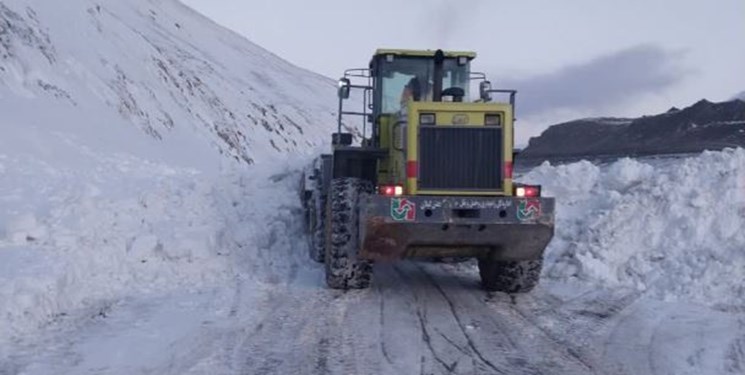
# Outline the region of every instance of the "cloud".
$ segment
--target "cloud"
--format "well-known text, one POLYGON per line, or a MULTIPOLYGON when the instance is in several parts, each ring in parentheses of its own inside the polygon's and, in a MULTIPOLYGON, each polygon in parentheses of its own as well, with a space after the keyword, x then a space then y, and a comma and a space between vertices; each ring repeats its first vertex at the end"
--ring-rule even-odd
POLYGON ((687 77, 692 71, 683 68, 680 63, 685 54, 681 51, 671 51, 652 45, 641 45, 596 58, 581 64, 566 67, 552 73, 519 79, 500 81, 495 86, 515 87, 520 93, 520 111, 523 116, 533 116, 554 111, 567 111, 582 112, 604 110, 613 106, 627 104, 640 99, 641 95, 661 92, 675 85, 687 77))
POLYGON ((745 91, 742 92, 736 95, 732 98, 733 100, 736 99, 745 100, 745 91))

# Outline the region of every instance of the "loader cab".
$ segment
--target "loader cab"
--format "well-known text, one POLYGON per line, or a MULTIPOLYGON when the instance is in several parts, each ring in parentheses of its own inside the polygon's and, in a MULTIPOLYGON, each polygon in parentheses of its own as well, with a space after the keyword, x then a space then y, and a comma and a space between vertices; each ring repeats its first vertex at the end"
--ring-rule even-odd
MULTIPOLYGON (((491 116, 503 116, 511 111, 501 107, 474 107, 470 86, 476 78, 488 83, 483 73, 472 73, 470 63, 477 55, 472 52, 417 50, 378 49, 373 56, 368 68, 347 70, 339 81, 338 92, 339 101, 337 131, 332 138, 334 176, 362 177, 374 183, 396 183, 398 187, 405 182, 410 193, 417 193, 412 177, 406 177, 412 170, 407 160, 417 157, 417 130, 420 125, 433 125, 445 121, 450 124, 466 126, 483 126, 486 109, 502 112, 491 116), (343 104, 350 98, 355 102, 362 102, 361 111, 343 104), (426 108, 429 124, 418 117, 414 120, 409 116, 416 116, 426 108), (355 117, 362 120, 358 127, 353 122, 355 117)), ((486 102, 484 90, 480 85, 477 97, 486 102)), ((441 156, 446 151, 458 151, 454 146, 443 146, 441 156)), ((495 144, 492 148, 500 151, 504 146, 495 144)), ((487 188, 495 190, 496 184, 487 188)))
POLYGON ((386 140, 387 134, 397 117, 405 115, 409 102, 439 102, 443 101, 462 102, 469 102, 473 100, 470 95, 470 85, 475 76, 485 80, 483 73, 471 73, 470 63, 477 55, 473 52, 417 50, 379 49, 373 55, 368 68, 347 69, 338 84, 339 109, 338 107, 337 132, 333 136, 332 143, 333 147, 349 147, 359 139, 361 147, 386 148, 391 146, 386 140), (357 116, 362 118, 361 131, 355 135, 350 133, 350 123, 342 121, 344 116, 357 116), (362 101, 362 111, 346 109, 343 102, 351 97, 353 90, 359 94, 353 98, 362 101))
POLYGON ((475 57, 474 53, 466 52, 418 51, 396 50, 377 50, 370 64, 370 69, 374 85, 372 105, 374 117, 395 114, 405 109, 407 101, 470 101, 469 91, 470 79, 470 61, 475 57))

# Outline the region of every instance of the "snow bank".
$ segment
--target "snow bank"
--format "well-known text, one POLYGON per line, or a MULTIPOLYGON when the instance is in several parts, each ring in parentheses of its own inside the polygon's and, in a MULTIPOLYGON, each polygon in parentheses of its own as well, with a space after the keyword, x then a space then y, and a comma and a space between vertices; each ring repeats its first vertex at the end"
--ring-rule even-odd
POLYGON ((0 199, 3 209, 0 213, 0 318, 0 340, 34 329, 58 315, 68 314, 72 310, 100 305, 105 301, 127 295, 201 285, 225 278, 230 263, 220 255, 220 232, 223 221, 213 193, 213 181, 204 180, 201 173, 154 164, 131 157, 102 157, 95 168, 84 170, 45 169, 44 163, 32 158, 3 155, 0 176, 0 199))
POLYGON ((287 267, 307 260, 305 251, 297 250, 305 243, 300 234, 300 204, 297 198, 297 168, 300 156, 283 161, 256 165, 215 175, 140 159, 134 156, 94 154, 76 167, 57 166, 34 155, 7 155, 0 153, 0 305, 0 359, 5 346, 65 317, 84 320, 125 298, 203 290, 232 284, 237 277, 270 287, 298 272, 287 267), (299 258, 296 262, 287 262, 287 256, 299 258))
POLYGON ((576 279, 613 285, 632 286, 665 299, 684 299, 709 304, 741 304, 745 297, 745 169, 745 149, 729 150, 718 152, 706 152, 697 157, 659 161, 642 161, 623 159, 606 166, 597 166, 585 161, 556 167, 546 163, 524 175, 522 180, 543 184, 545 195, 557 197, 556 235, 547 252, 547 264, 544 275, 552 279, 576 279))

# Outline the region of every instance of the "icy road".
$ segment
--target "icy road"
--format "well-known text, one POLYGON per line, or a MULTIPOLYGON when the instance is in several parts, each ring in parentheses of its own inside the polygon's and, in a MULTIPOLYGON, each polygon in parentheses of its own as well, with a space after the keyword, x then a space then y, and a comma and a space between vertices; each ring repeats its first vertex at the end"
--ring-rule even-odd
POLYGON ((372 290, 344 293, 324 290, 316 271, 299 268, 285 276, 291 282, 276 284, 257 293, 239 280, 225 287, 231 292, 213 290, 154 299, 123 301, 88 317, 80 325, 52 331, 41 346, 11 360, 15 365, 6 371, 28 374, 440 374, 741 374, 745 363, 745 317, 741 314, 713 311, 704 308, 651 301, 631 291, 586 290, 556 285, 514 299, 502 294, 488 294, 479 290, 472 267, 408 263, 378 267, 378 282, 372 290))
MULTIPOLYGON (((10 339, 0 341, 0 374, 593 374, 745 374, 745 304, 743 300, 743 210, 738 192, 745 151, 738 150, 655 164, 625 159, 602 168, 585 162, 558 167, 543 165, 523 176, 542 183, 562 201, 556 237, 549 250, 542 283, 532 294, 515 296, 481 291, 474 264, 406 263, 376 265, 374 286, 368 290, 344 292, 324 288, 322 267, 309 261, 294 189, 297 175, 292 172, 279 176, 256 172, 204 188, 197 182, 168 184, 149 193, 127 213, 150 222, 148 234, 158 240, 132 240, 139 260, 123 267, 100 260, 97 265, 110 270, 112 292, 99 299, 81 299, 78 305, 55 309, 54 299, 66 300, 72 292, 58 285, 32 292, 19 275, 4 284, 3 322, 18 328, 1 329, 10 339), (205 234, 211 250, 187 256, 170 248, 191 245, 179 239, 190 230, 205 234), (35 318, 21 302, 31 299, 56 313, 35 318), (203 227, 208 221, 222 221, 217 233, 203 227), (181 226, 164 233, 159 220, 181 226), (160 188, 179 198, 173 202, 157 192, 160 188), (134 270, 141 273, 116 285, 134 270), (170 205, 187 208, 186 212, 169 209, 170 205), (716 193, 706 190, 710 185, 721 187, 716 193)), ((83 274, 65 281, 80 290, 100 288, 83 274)), ((26 225, 41 236, 53 237, 57 224, 26 225)), ((20 228, 14 238, 25 241, 20 228)))

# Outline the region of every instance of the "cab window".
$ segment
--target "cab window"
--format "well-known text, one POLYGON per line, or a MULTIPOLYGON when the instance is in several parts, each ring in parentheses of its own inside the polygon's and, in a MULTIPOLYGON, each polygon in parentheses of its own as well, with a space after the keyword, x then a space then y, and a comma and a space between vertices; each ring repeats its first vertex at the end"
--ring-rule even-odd
MULTIPOLYGON (((381 86, 381 113, 397 113, 408 98, 419 101, 431 101, 434 75, 434 62, 431 58, 417 57, 397 57, 392 61, 385 61, 382 57, 380 61, 381 86)), ((464 102, 469 100, 470 73, 469 64, 459 65, 455 58, 446 58, 443 64, 443 90, 457 86, 465 91, 464 102)))
POLYGON ((384 62, 381 69, 382 81, 382 104, 381 109, 383 113, 393 113, 398 112, 401 108, 401 101, 407 87, 412 82, 419 82, 419 87, 420 95, 425 95, 428 90, 427 86, 433 77, 434 63, 431 59, 421 58, 402 58, 398 57, 391 62, 384 62))

